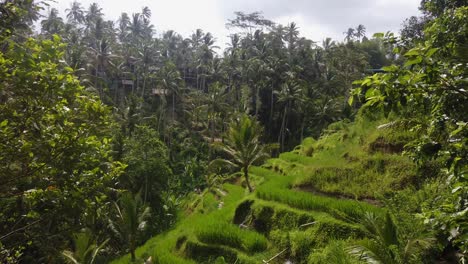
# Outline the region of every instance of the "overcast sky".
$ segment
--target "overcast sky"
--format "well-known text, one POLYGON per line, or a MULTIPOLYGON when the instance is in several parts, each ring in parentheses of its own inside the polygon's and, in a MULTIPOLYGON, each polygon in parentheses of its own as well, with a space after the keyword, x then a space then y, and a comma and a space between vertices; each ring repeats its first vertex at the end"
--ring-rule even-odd
MULTIPOLYGON (((286 25, 290 22, 295 22, 300 29, 301 35, 320 43, 325 37, 331 37, 336 40, 344 40, 343 32, 350 27, 355 27, 359 24, 363 24, 367 29, 367 35, 371 37, 373 33, 391 31, 397 33, 403 21, 410 16, 419 14, 418 7, 421 0, 126 0, 81 0, 82 7, 86 8, 94 1, 102 7, 107 19, 117 20, 121 12, 133 13, 140 11, 142 7, 147 6, 152 10, 152 20, 158 35, 167 29, 172 29, 186 37, 199 28, 214 35, 218 46, 224 47, 230 33, 225 27, 226 20, 234 18, 233 11, 239 11, 250 12, 262 10, 264 17, 280 24, 286 25)), ((69 7, 73 0, 56 0, 55 6, 64 14, 64 10, 69 7)))

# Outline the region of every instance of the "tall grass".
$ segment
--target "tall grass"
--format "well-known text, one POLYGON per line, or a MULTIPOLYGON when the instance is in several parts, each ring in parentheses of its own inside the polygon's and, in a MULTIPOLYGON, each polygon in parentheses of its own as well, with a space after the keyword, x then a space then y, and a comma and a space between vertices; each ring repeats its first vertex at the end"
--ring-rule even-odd
POLYGON ((293 185, 296 186, 307 186, 312 187, 318 191, 333 194, 343 194, 344 196, 356 198, 372 198, 382 196, 400 189, 404 188, 416 179, 416 168, 407 157, 394 154, 378 154, 366 157, 343 165, 340 167, 308 167, 304 169, 304 176, 297 178, 293 185))
POLYGON ((197 238, 201 241, 205 243, 219 245, 224 245, 247 252, 254 253, 263 251, 267 249, 267 242, 266 238, 262 235, 258 233, 252 231, 241 229, 234 225, 227 223, 215 221, 211 221, 213 222, 206 223, 197 230, 195 231, 197 238))
POLYGON ((341 212, 350 217, 357 219, 363 216, 366 211, 378 213, 382 210, 369 204, 352 200, 342 199, 338 199, 316 195, 313 194, 289 189, 294 178, 286 176, 282 176, 268 170, 256 167, 252 168, 252 172, 258 175, 262 175, 270 180, 268 181, 257 189, 256 196, 262 199, 274 201, 286 204, 292 207, 304 210, 311 210, 327 212, 333 214, 341 212))

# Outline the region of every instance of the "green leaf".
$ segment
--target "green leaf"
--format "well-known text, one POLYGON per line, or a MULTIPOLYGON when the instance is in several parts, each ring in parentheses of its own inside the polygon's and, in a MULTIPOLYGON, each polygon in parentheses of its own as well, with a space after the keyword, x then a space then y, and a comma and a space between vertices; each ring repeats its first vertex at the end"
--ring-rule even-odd
POLYGON ((375 38, 384 38, 385 34, 380 32, 378 33, 376 33, 372 36, 375 38))
POLYGON ((8 124, 8 120, 4 120, 0 123, 0 127, 6 127, 8 124))
POLYGON ((398 70, 398 66, 394 65, 389 65, 391 66, 386 66, 382 67, 382 70, 386 72, 396 72, 398 70))
POLYGON ((368 98, 378 95, 380 95, 380 92, 374 88, 371 88, 367 90, 365 94, 365 97, 368 98))
POLYGON ((411 66, 416 64, 420 64, 422 61, 423 60, 422 57, 415 57, 417 58, 408 61, 403 65, 406 67, 411 66))
POLYGON ((418 48, 414 48, 410 50, 406 53, 403 55, 408 57, 410 56, 413 56, 420 55, 420 49, 418 48))
POLYGON ((433 57, 431 56, 439 50, 439 48, 433 48, 429 49, 426 53, 427 58, 428 57, 433 57))

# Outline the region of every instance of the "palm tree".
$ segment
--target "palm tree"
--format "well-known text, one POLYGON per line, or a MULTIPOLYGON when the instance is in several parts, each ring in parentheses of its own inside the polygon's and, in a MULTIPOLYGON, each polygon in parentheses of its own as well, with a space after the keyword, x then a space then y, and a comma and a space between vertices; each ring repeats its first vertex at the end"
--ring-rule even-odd
POLYGON ((103 15, 102 10, 97 3, 92 3, 86 12, 85 19, 87 29, 88 28, 95 24, 98 19, 102 19, 103 15))
MULTIPOLYGON (((296 83, 286 83, 282 86, 281 90, 277 92, 278 96, 278 101, 284 103, 284 110, 282 120, 281 127, 278 139, 278 142, 280 146, 280 150, 282 151, 284 150, 284 146, 286 130, 288 126, 288 118, 293 107, 295 102, 302 100, 303 96, 303 91, 300 86, 296 83)), ((289 71, 287 74, 292 75, 289 71)), ((293 79, 295 78, 290 78, 293 79)))
POLYGON ((322 44, 322 48, 323 48, 325 52, 327 52, 334 48, 335 46, 336 48, 336 42, 334 41, 330 38, 325 38, 327 39, 323 40, 322 44))
POLYGON ((63 27, 64 25, 63 20, 59 15, 58 9, 52 8, 49 11, 47 18, 41 21, 41 23, 42 31, 47 33, 51 35, 56 34, 58 34, 63 27))
POLYGON ((150 208, 143 203, 139 194, 134 196, 130 193, 126 191, 121 197, 118 204, 114 203, 117 213, 117 222, 110 222, 110 226, 113 231, 127 242, 131 256, 131 260, 135 262, 135 251, 137 244, 137 237, 140 232, 145 230, 147 225, 146 221, 150 215, 150 208))
POLYGON ((345 40, 348 42, 352 41, 354 39, 355 35, 355 29, 351 28, 348 29, 348 30, 343 33, 344 35, 345 33, 345 40))
POLYGON ((319 98, 314 101, 314 114, 311 118, 314 122, 316 127, 320 129, 325 128, 329 124, 336 121, 340 117, 341 109, 342 107, 337 99, 326 95, 319 98))
POLYGON ((364 218, 364 226, 367 232, 371 235, 371 239, 365 240, 358 245, 349 248, 349 253, 369 263, 395 264, 412 263, 421 263, 419 258, 424 251, 432 247, 433 242, 435 241, 434 238, 428 237, 403 239, 398 232, 398 229, 389 213, 387 213, 383 221, 378 217, 371 213, 367 213, 364 218))
POLYGON ((69 21, 73 23, 77 23, 79 24, 84 22, 85 20, 84 12, 82 8, 80 3, 76 1, 75 1, 71 3, 70 8, 68 8, 64 11, 68 12, 66 16, 68 20, 69 21))
POLYGON ((261 144, 260 139, 262 133, 262 129, 258 122, 245 114, 242 114, 240 118, 232 122, 228 131, 225 142, 219 145, 221 150, 228 155, 232 159, 226 160, 218 159, 212 162, 216 163, 227 164, 241 169, 243 173, 249 192, 253 191, 250 181, 248 172, 251 165, 268 157, 266 146, 261 144))
POLYGON ((223 63, 226 65, 226 70, 228 74, 228 87, 229 91, 234 90, 234 95, 233 102, 238 102, 240 96, 240 92, 239 90, 240 86, 239 81, 240 83, 241 71, 241 61, 240 57, 241 53, 240 42, 240 37, 237 33, 230 36, 230 43, 228 43, 228 46, 225 51, 223 63))
POLYGON ((168 91, 171 91, 172 99, 172 122, 176 121, 175 120, 175 112, 176 98, 179 94, 179 89, 180 83, 182 79, 179 72, 174 64, 170 60, 163 66, 158 73, 158 80, 161 85, 161 87, 165 92, 164 94, 168 95, 168 91))
POLYGON ((112 54, 111 49, 110 43, 106 38, 101 40, 97 41, 97 48, 89 47, 88 51, 88 55, 90 59, 91 63, 89 67, 93 69, 94 75, 94 88, 98 90, 100 96, 102 97, 103 93, 101 85, 99 84, 99 80, 105 80, 107 77, 107 71, 109 67, 115 68, 115 66, 111 59, 116 58, 116 56, 112 54))
POLYGON ((198 58, 198 68, 202 70, 200 75, 201 77, 200 88, 201 90, 206 91, 207 89, 206 81, 215 53, 215 49, 219 48, 218 46, 214 46, 215 40, 212 35, 212 34, 208 32, 203 36, 202 40, 202 44, 199 48, 197 52, 198 58))
POLYGON ((358 39, 359 40, 363 37, 365 36, 366 30, 365 26, 361 24, 359 24, 357 28, 355 30, 355 35, 358 39))
POLYGON ((284 37, 285 41, 287 42, 288 50, 289 63, 292 64, 292 59, 293 59, 297 41, 298 41, 299 31, 297 25, 293 22, 286 27, 286 33, 284 37))
POLYGON ((206 129, 209 133, 211 137, 211 141, 214 142, 216 133, 218 129, 219 120, 224 126, 224 119, 228 116, 229 112, 229 105, 226 101, 229 94, 227 94, 225 88, 221 87, 219 82, 213 84, 209 87, 207 95, 203 97, 203 102, 201 106, 199 106, 197 110, 202 110, 202 112, 206 113, 207 122, 206 129))
POLYGON ((117 30, 118 34, 118 38, 120 42, 124 43, 127 39, 129 28, 130 22, 130 18, 127 13, 123 12, 119 18, 118 21, 118 28, 117 30))
POLYGON ((151 65, 153 65, 157 57, 155 45, 155 42, 149 41, 150 42, 144 41, 141 46, 141 50, 137 52, 139 57, 137 61, 137 62, 142 70, 143 83, 141 91, 141 97, 144 98, 145 94, 146 86, 148 77, 151 72, 151 65))
POLYGON ((73 237, 74 251, 66 250, 62 252, 63 255, 66 259, 68 263, 77 264, 94 264, 98 255, 102 249, 107 243, 110 239, 107 239, 98 245, 94 239, 90 230, 86 228, 83 232, 75 234, 73 237))

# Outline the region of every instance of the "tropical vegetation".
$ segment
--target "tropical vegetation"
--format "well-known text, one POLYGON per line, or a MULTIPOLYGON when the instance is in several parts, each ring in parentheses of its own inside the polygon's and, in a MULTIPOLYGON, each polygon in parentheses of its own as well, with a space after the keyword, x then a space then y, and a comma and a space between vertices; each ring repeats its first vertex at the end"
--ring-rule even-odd
POLYGON ((365 25, 359 24, 344 31, 343 40, 324 39, 320 44, 302 36, 296 23, 282 25, 264 17, 261 12, 235 12, 226 25, 232 34, 226 48, 221 51, 213 34, 197 29, 188 37, 171 30, 158 32, 149 7, 131 15, 124 12, 114 20, 107 20, 103 9, 96 3, 86 6, 74 1, 62 17, 49 1, 19 0, 0 0, 0 263, 373 263, 465 263, 468 259, 468 91, 468 2, 464 0, 422 0, 420 7, 422 16, 407 18, 399 34, 388 32, 367 36, 365 25))

